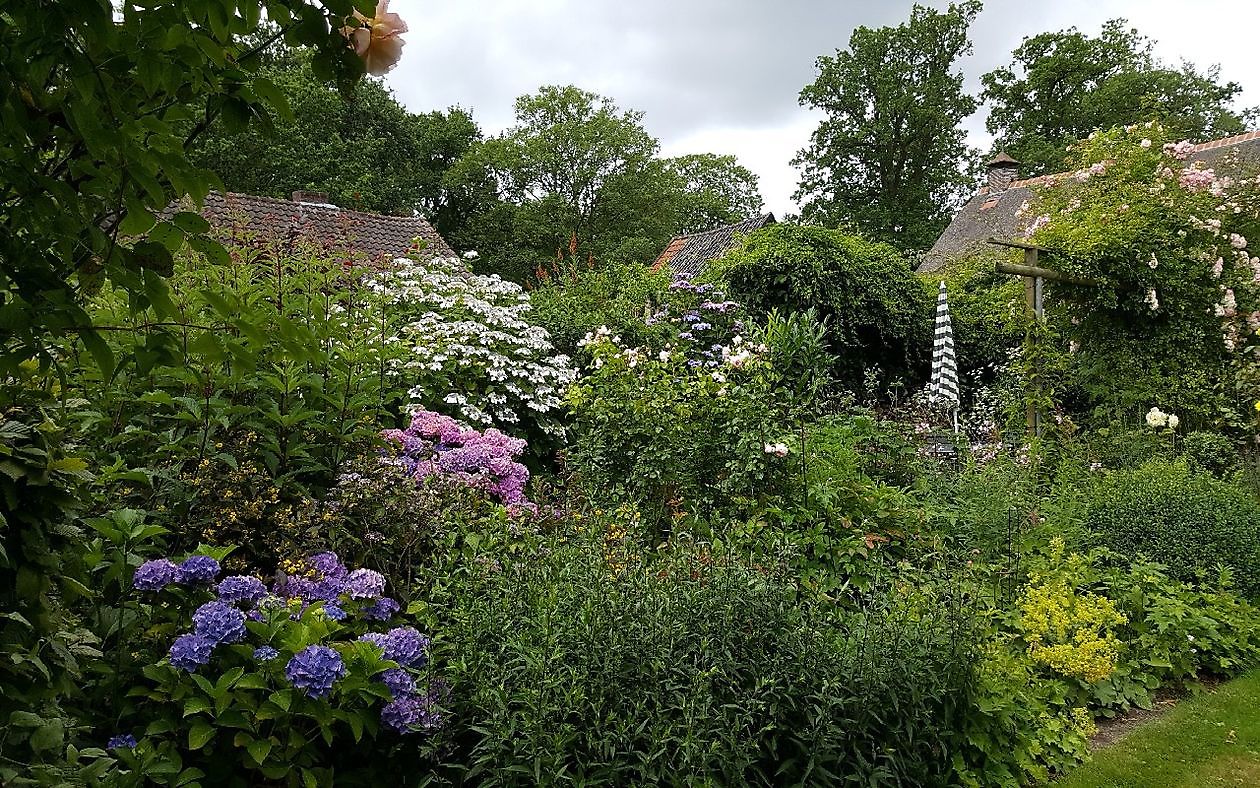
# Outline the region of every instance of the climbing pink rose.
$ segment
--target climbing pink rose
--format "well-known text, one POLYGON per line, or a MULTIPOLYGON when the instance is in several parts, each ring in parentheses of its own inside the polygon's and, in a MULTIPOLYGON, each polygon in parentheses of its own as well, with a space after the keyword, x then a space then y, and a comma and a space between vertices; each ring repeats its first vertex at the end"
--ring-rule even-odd
POLYGON ((358 27, 345 27, 342 32, 350 41, 351 46, 364 61, 366 70, 369 74, 380 76, 391 70, 399 61, 404 43, 400 35, 408 30, 407 25, 398 14, 388 12, 389 0, 379 0, 373 17, 369 19, 355 10, 354 16, 362 25, 358 27))

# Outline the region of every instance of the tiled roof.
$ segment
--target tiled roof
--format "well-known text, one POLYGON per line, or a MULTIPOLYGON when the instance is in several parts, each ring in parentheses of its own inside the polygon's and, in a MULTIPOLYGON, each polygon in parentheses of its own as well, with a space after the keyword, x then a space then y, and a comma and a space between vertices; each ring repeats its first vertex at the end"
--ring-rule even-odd
POLYGON ((653 270, 668 264, 675 274, 692 278, 698 276, 709 262, 722 256, 733 249, 744 235, 776 221, 772 212, 736 223, 704 232, 674 237, 652 265, 653 270))
POLYGON ((457 254, 423 217, 392 216, 344 209, 325 203, 301 202, 233 193, 208 194, 200 213, 210 224, 220 227, 231 227, 280 239, 300 237, 317 242, 345 246, 372 259, 391 260, 407 254, 416 238, 424 242, 420 253, 427 257, 451 257, 457 254))
MULTIPOLYGON (((956 213, 950 224, 926 255, 918 268, 919 273, 929 273, 939 269, 951 260, 991 249, 987 242, 990 237, 1011 238, 1021 236, 1032 215, 1016 216, 1025 201, 1032 202, 1037 197, 1032 187, 1043 186, 1068 176, 1064 173, 1014 181, 1006 190, 993 193, 985 186, 956 213)), ((1228 154, 1237 154, 1240 164, 1260 165, 1260 131, 1256 131, 1195 145, 1187 160, 1213 164, 1228 154)))

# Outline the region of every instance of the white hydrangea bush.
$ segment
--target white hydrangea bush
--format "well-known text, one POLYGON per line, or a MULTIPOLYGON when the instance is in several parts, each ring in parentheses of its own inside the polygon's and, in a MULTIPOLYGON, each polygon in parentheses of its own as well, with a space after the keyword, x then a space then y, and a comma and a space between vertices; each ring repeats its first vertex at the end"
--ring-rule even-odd
POLYGON ((374 276, 368 285, 380 299, 386 315, 386 374, 407 391, 410 405, 448 414, 482 428, 491 426, 518 433, 535 425, 548 434, 558 434, 562 428, 558 419, 564 393, 578 375, 569 358, 554 349, 547 330, 529 323, 530 297, 520 286, 494 275, 472 274, 460 258, 397 259, 393 267, 374 276))

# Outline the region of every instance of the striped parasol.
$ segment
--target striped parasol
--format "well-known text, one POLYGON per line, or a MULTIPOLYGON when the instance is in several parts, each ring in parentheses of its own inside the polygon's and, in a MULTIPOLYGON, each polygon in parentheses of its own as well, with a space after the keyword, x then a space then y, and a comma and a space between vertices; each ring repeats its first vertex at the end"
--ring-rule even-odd
POLYGON ((945 283, 942 281, 939 288, 935 321, 934 341, 930 384, 928 393, 930 402, 954 411, 955 429, 959 402, 959 394, 957 365, 945 283))

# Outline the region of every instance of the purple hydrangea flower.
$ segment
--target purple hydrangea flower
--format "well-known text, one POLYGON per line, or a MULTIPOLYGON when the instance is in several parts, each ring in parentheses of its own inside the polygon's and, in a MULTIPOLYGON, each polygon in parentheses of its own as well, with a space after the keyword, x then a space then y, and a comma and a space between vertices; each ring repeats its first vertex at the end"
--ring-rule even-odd
POLYGON ((269 661, 279 656, 279 651, 272 647, 264 645, 256 649, 253 654, 253 657, 256 661, 263 662, 269 661))
POLYGON ((335 553, 330 551, 326 551, 309 556, 305 562, 320 575, 320 579, 339 579, 346 576, 347 570, 335 553))
POLYGON ((382 707, 381 720, 387 726, 400 733, 405 733, 434 730, 440 723, 440 715, 434 707, 434 701, 431 695, 408 695, 399 697, 382 707))
POLYGON ((212 641, 216 644, 237 642, 243 639, 246 633, 244 625, 246 618, 243 612, 224 602, 216 600, 202 604, 193 615, 194 633, 212 641))
POLYGON ((403 668, 392 668, 381 672, 377 677, 379 681, 385 684, 395 699, 415 693, 415 679, 403 668))
POLYGON ((198 634, 191 633, 179 636, 172 645, 168 653, 170 664, 178 669, 193 673, 198 668, 207 664, 216 644, 213 640, 198 634))
POLYGON ((389 630, 380 641, 370 637, 373 633, 363 636, 361 640, 370 640, 381 646, 384 659, 393 661, 404 667, 419 667, 424 665, 428 658, 427 652, 431 642, 430 639, 411 627, 400 627, 389 630))
POLYGON ((336 621, 341 621, 347 618, 347 614, 339 605, 328 603, 323 606, 323 613, 330 619, 336 621))
POLYGON ((139 591, 158 591, 176 581, 179 575, 179 567, 172 561, 168 559, 149 560, 138 567, 133 576, 133 586, 139 591))
POLYGON ((375 599, 380 597, 384 592, 386 580, 380 573, 370 569, 361 568, 349 573, 344 583, 344 589, 353 599, 375 599))
POLYGON ((292 685, 311 697, 322 698, 329 694, 334 683, 347 674, 347 670, 339 654, 328 646, 311 645, 296 654, 286 665, 286 676, 292 685))
POLYGON ((364 609, 363 616, 369 620, 387 621, 400 610, 400 604, 395 600, 388 597, 382 597, 370 606, 364 609))
POLYGON ((188 558, 179 565, 178 583, 187 584, 208 584, 214 581, 221 571, 219 561, 209 556, 196 555, 188 558))
POLYGON ((368 642, 372 643, 380 648, 384 650, 389 639, 389 636, 383 633, 377 633, 366 633, 358 638, 359 641, 368 642))
POLYGON ((265 585, 257 577, 237 575, 225 578, 217 585, 217 592, 220 599, 225 602, 235 602, 254 603, 261 599, 267 592, 265 585))
POLYGON ((116 749, 130 749, 136 747, 138 742, 132 734, 121 734, 113 736, 109 739, 106 748, 111 750, 116 749))

